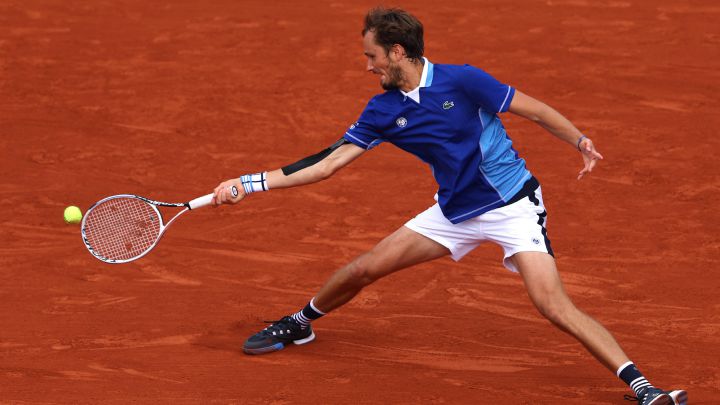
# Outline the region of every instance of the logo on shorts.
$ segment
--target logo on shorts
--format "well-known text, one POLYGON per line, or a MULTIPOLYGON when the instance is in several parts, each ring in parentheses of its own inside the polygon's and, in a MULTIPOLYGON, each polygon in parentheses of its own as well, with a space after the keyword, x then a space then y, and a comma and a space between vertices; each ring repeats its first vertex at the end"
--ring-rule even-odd
POLYGON ((401 117, 396 120, 396 122, 397 126, 401 128, 405 127, 407 124, 407 120, 405 117, 401 117))
POLYGON ((454 107, 454 102, 452 101, 445 101, 443 104, 443 109, 446 110, 450 109, 454 107))
POLYGON ((532 242, 537 245, 541 244, 540 243, 540 240, 537 238, 532 238, 532 242))

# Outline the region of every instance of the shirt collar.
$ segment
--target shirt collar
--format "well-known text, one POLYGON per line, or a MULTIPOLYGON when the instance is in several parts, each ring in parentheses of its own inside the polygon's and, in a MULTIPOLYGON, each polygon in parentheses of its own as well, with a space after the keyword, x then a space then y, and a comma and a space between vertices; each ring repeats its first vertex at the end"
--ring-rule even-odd
POLYGON ((423 57, 423 69, 419 85, 414 89, 408 92, 400 91, 406 99, 407 96, 419 103, 419 89, 422 87, 430 87, 432 83, 433 76, 434 70, 433 65, 427 58, 423 57))
POLYGON ((424 63, 423 71, 422 73, 419 87, 430 87, 432 83, 434 66, 427 58, 423 57, 424 63))

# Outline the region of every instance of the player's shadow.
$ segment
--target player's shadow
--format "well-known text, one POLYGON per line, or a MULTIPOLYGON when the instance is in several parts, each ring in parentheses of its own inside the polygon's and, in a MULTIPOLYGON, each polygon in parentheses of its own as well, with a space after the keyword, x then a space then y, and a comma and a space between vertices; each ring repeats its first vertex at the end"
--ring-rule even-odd
POLYGON ((194 340, 192 345, 211 349, 241 353, 243 344, 249 335, 251 321, 240 321, 234 323, 224 330, 210 330, 194 340))

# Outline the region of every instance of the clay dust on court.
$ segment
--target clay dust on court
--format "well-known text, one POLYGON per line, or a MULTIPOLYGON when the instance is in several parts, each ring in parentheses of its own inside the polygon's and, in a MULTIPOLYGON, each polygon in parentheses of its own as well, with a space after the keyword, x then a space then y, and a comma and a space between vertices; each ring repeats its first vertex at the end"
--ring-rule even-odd
MULTIPOLYGON (((363 14, 376 3, 365 1, 278 2, 266 1, 4 1, 0 5, 0 241, 0 403, 283 404, 548 404, 621 403, 627 388, 569 337, 556 330, 533 309, 518 277, 501 268, 499 247, 483 246, 458 264, 446 259, 395 274, 369 287, 351 303, 316 323, 317 341, 268 356, 249 357, 241 354, 242 341, 269 321, 302 307, 331 273, 433 203, 434 186, 429 170, 419 161, 389 145, 380 146, 326 182, 293 190, 279 190, 252 196, 238 206, 199 210, 179 220, 152 254, 130 265, 107 265, 89 256, 80 239, 79 227, 63 224, 62 211, 69 204, 85 209, 104 196, 128 192, 166 201, 185 201, 209 192, 222 180, 248 172, 278 168, 332 144, 359 115, 368 99, 379 90, 377 78, 365 72, 360 33, 363 14)), ((688 390, 693 404, 712 404, 720 394, 720 310, 718 260, 718 90, 720 79, 720 8, 712 1, 531 0, 491 1, 408 1, 400 4, 425 22, 427 58, 436 63, 470 63, 556 108, 592 137, 605 159, 584 181, 574 180, 582 162, 576 152, 533 124, 505 114, 507 131, 541 183, 549 214, 549 232, 567 290, 579 306, 605 324, 655 385, 688 390)))

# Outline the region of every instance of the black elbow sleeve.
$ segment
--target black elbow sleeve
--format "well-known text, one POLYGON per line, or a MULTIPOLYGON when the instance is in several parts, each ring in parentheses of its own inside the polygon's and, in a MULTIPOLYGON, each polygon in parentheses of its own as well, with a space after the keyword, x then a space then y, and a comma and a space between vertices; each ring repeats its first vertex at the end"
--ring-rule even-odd
POLYGON ((345 144, 350 142, 342 138, 329 147, 316 154, 306 157, 296 162, 281 168, 283 173, 283 174, 287 176, 298 171, 316 164, 321 161, 328 156, 335 150, 341 146, 345 144))

